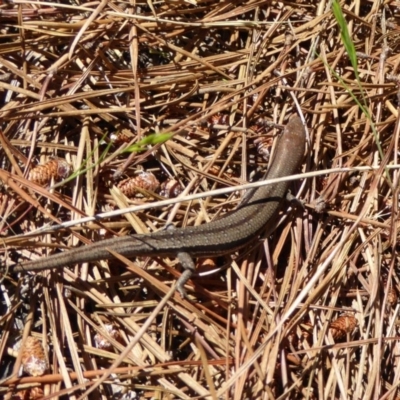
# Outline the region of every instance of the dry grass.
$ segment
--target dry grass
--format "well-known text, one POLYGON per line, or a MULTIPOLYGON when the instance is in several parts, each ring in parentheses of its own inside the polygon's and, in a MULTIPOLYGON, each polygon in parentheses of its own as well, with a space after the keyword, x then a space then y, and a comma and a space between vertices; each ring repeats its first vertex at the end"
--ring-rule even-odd
POLYGON ((219 195, 168 206, 148 208, 133 214, 107 213, 161 199, 160 195, 144 189, 145 196, 127 199, 116 186, 141 170, 153 172, 159 181, 177 180, 186 195, 239 185, 267 164, 257 144, 266 133, 261 148, 269 147, 272 135, 288 116, 301 111, 307 122, 311 141, 302 171, 311 173, 291 186, 306 206, 282 213, 283 219, 271 237, 260 244, 241 251, 238 258, 220 258, 198 266, 200 275, 187 284, 192 303, 169 291, 180 272, 175 258, 104 261, 57 271, 3 275, 1 289, 0 395, 8 398, 23 388, 35 388, 13 398, 55 398, 260 399, 400 399, 400 374, 397 312, 398 222, 399 61, 400 5, 397 1, 344 1, 341 5, 357 55, 358 77, 350 59, 329 1, 299 2, 180 0, 81 3, 69 0, 48 2, 17 0, 0 5, 1 182, 0 203, 3 265, 40 258, 58 251, 130 232, 147 232, 163 228, 168 220, 182 226, 204 223, 234 207, 241 194, 219 195), (21 352, 11 350, 17 341, 32 335, 42 341, 49 367, 43 377, 20 376, 21 352), (73 168, 60 175, 52 156, 68 162, 73 168), (96 334, 108 338, 112 344, 100 350, 96 334), (80 225, 82 218, 102 214, 100 219, 80 225), (129 143, 111 139, 124 133, 129 143), (114 336, 105 329, 112 324, 114 336), (150 144, 142 141, 150 135, 150 144))

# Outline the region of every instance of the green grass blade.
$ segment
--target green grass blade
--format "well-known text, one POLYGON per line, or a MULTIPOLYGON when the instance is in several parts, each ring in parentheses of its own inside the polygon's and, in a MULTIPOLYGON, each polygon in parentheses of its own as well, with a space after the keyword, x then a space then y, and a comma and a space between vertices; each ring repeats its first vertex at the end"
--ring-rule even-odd
POLYGON ((346 20, 345 19, 340 5, 338 0, 333 0, 332 5, 332 10, 335 17, 340 28, 341 36, 342 41, 344 45, 352 66, 356 75, 356 79, 359 80, 358 67, 356 50, 353 42, 350 36, 346 20))

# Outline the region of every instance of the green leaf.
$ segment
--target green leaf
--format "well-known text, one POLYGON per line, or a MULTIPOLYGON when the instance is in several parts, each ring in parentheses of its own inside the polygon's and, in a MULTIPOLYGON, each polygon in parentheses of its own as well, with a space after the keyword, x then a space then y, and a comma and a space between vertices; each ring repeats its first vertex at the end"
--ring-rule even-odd
POLYGON ((123 153, 141 152, 146 150, 147 146, 151 145, 155 145, 160 143, 164 143, 172 137, 174 135, 171 133, 164 133, 160 134, 151 134, 145 137, 140 141, 139 142, 132 145, 123 150, 123 153))
POLYGON ((335 17, 340 28, 341 36, 342 41, 344 45, 355 73, 356 79, 359 80, 358 67, 356 50, 353 42, 350 36, 347 24, 347 22, 344 17, 341 7, 338 0, 333 0, 332 5, 332 10, 335 17))

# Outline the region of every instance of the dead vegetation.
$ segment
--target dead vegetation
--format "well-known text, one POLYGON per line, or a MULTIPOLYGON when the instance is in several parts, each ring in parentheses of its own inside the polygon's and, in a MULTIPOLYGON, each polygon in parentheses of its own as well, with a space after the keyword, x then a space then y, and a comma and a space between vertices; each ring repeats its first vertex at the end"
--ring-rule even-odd
POLYGON ((14 0, 0 4, 0 153, 2 190, 0 194, 2 255, 0 371, 3 398, 184 399, 384 399, 400 399, 398 323, 398 203, 399 1, 342 1, 340 7, 357 54, 352 52, 328 1, 300 1, 294 2, 189 0, 76 2, 72 0, 49 2, 14 0), (192 302, 169 291, 180 272, 176 258, 101 261, 56 271, 16 274, 4 267, 111 237, 161 229, 169 222, 182 226, 204 223, 235 207, 241 194, 217 195, 128 214, 117 211, 179 195, 189 195, 235 186, 251 179, 268 166, 265 158, 274 136, 292 113, 303 113, 311 136, 302 172, 309 174, 293 183, 291 191, 304 201, 304 208, 292 206, 270 238, 239 252, 237 258, 221 257, 198 264, 199 275, 186 286, 192 302), (42 376, 28 376, 24 362, 35 357, 48 369, 42 376), (83 218, 101 215, 94 220, 80 224, 83 218), (129 199, 120 191, 129 184, 129 199), (131 182, 143 182, 135 192, 131 182), (142 178, 150 173, 153 186, 142 178))

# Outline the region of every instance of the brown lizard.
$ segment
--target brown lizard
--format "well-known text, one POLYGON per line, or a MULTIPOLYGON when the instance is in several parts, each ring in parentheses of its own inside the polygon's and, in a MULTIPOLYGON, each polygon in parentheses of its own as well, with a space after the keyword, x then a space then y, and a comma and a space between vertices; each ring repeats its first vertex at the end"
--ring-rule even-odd
MULTIPOLYGON (((116 252, 126 257, 143 256, 164 256, 177 255, 184 270, 177 283, 177 289, 184 297, 185 293, 184 285, 194 272, 195 266, 192 257, 205 257, 230 253, 243 246, 253 239, 270 228, 271 222, 287 192, 289 182, 283 181, 272 185, 264 186, 248 190, 242 201, 236 209, 220 218, 199 226, 161 230, 151 234, 136 234, 104 240, 85 246, 77 248, 9 268, 9 272, 32 271, 66 267, 84 262, 89 262, 113 258, 109 250, 116 252)), ((265 179, 279 178, 293 174, 301 165, 304 153, 306 138, 304 127, 299 117, 293 115, 278 140, 274 155, 265 179)))

